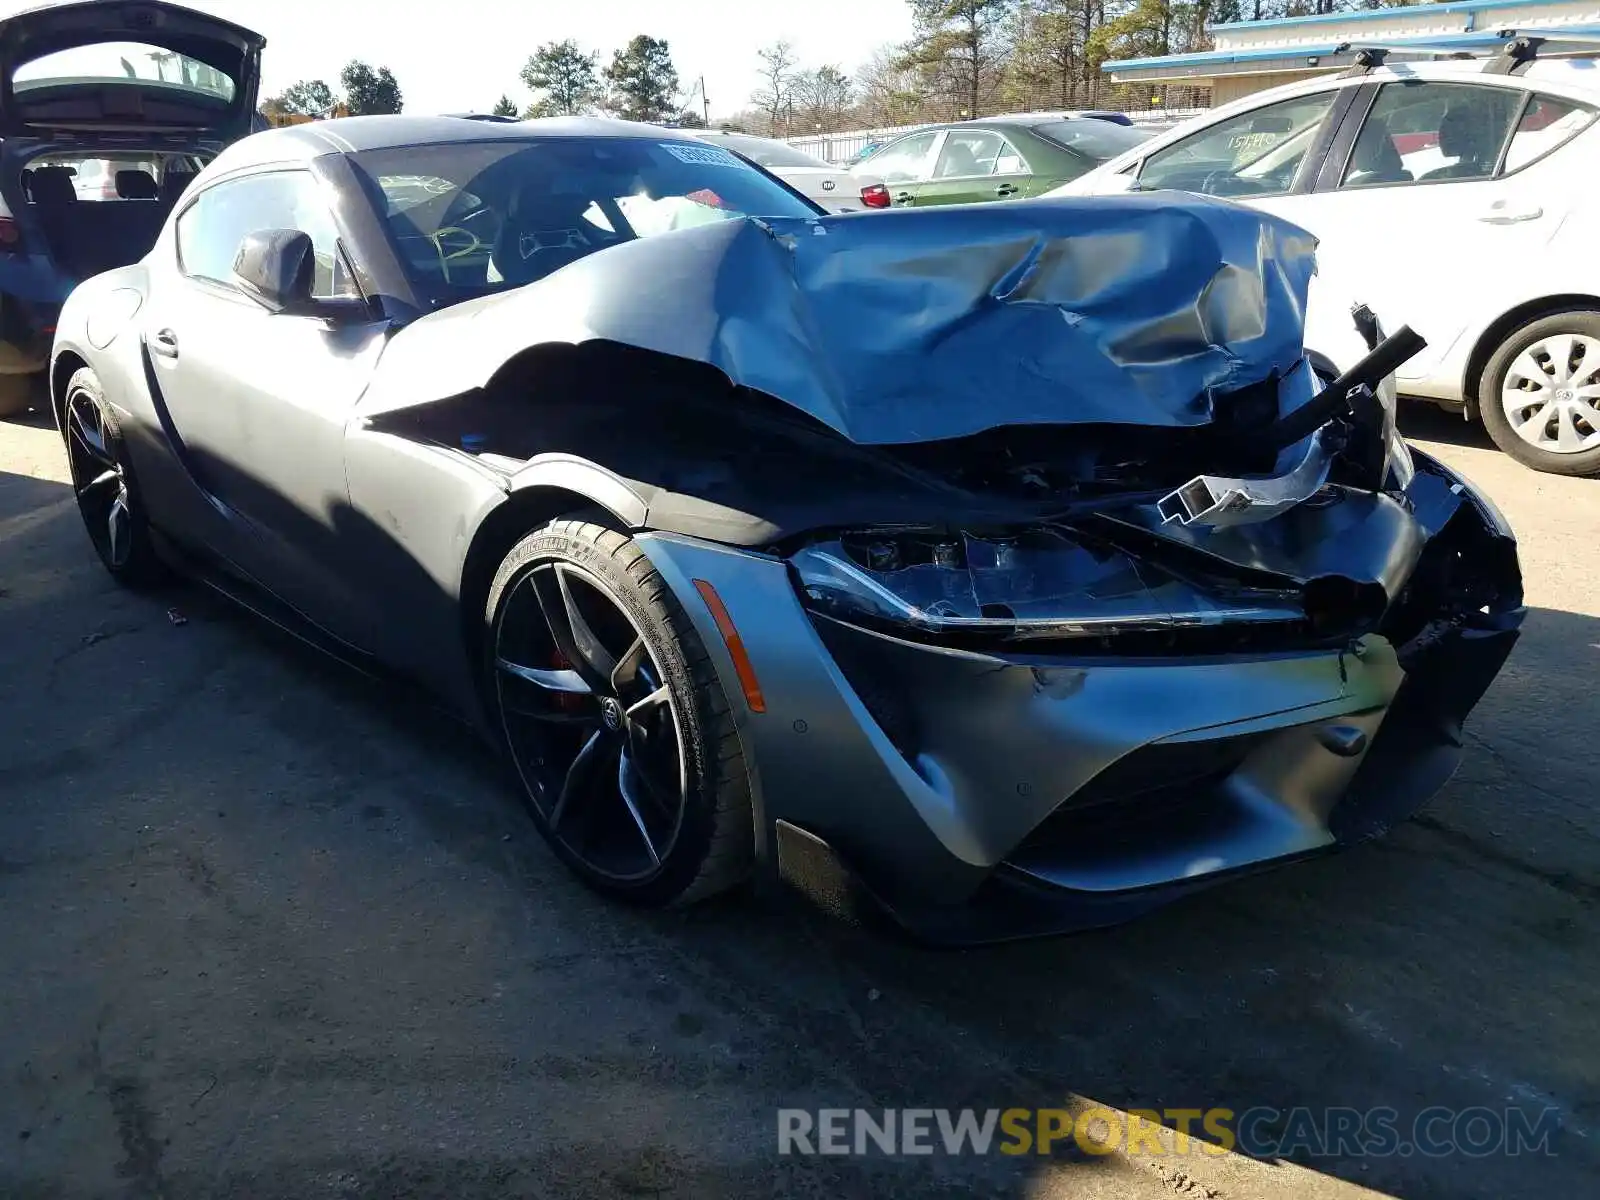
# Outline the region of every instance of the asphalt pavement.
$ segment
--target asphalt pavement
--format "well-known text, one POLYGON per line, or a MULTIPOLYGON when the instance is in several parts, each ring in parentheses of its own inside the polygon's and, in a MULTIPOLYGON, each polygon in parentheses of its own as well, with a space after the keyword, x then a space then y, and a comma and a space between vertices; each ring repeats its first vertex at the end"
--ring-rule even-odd
POLYGON ((115 587, 94 559, 71 498, 58 435, 35 418, 0 425, 0 1196, 28 1198, 726 1197, 1561 1197, 1591 1194, 1600 1171, 1600 856, 1595 777, 1600 758, 1600 483, 1534 475, 1500 456, 1460 421, 1426 409, 1409 416, 1409 432, 1487 488, 1521 534, 1530 615, 1521 645, 1472 720, 1464 767, 1424 814, 1375 844, 1225 886, 1117 930, 1000 948, 935 953, 834 924, 797 906, 738 895, 685 913, 650 915, 604 903, 572 881, 532 833, 495 761, 447 722, 352 675, 191 586, 143 597, 115 587), (920 1157, 779 1155, 779 1108, 987 1108, 1234 1109, 1393 1109, 1404 1127, 1423 1111, 1546 1114, 1554 1134, 1534 1153, 1244 1154, 1130 1152, 920 1157))

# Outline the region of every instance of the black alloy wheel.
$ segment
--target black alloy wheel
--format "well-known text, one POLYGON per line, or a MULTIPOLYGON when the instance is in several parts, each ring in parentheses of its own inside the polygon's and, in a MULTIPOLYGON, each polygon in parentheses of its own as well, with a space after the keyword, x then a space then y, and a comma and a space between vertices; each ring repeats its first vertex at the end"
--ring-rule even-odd
POLYGON ((535 564, 506 599, 496 645, 497 686, 505 732, 532 799, 550 833, 600 877, 620 883, 640 882, 659 872, 683 821, 686 782, 682 733, 670 693, 642 635, 604 585, 575 564, 549 561, 535 564))
POLYGON ((590 886, 623 899, 656 906, 693 902, 737 883, 748 874, 754 845, 747 777, 729 706, 708 656, 686 616, 637 544, 618 531, 574 520, 559 520, 523 539, 506 557, 489 592, 485 677, 506 748, 536 824, 562 859, 590 886))
POLYGON ((75 373, 69 382, 62 415, 72 485, 79 510, 94 548, 108 571, 121 582, 144 584, 156 581, 163 571, 150 540, 147 518, 140 505, 139 493, 119 428, 103 397, 97 377, 87 367, 75 373))

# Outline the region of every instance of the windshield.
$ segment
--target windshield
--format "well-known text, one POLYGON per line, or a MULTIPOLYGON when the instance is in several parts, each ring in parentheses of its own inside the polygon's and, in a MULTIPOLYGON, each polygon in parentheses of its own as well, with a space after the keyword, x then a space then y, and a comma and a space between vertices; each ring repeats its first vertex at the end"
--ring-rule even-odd
POLYGON ((827 168, 828 164, 820 159, 781 142, 769 139, 745 135, 719 135, 714 139, 709 139, 712 144, 725 145, 768 169, 790 167, 827 168))
POLYGON ((1082 118, 1047 122, 1032 127, 1034 132, 1048 140, 1098 162, 1107 161, 1145 141, 1150 135, 1142 130, 1095 118, 1082 118))
POLYGON ((436 306, 529 284, 584 256, 628 240, 745 216, 815 217, 819 211, 725 149, 697 141, 633 138, 563 138, 555 139, 449 143, 363 152, 353 156, 381 199, 391 234, 415 286, 436 306))
POLYGON ((46 55, 18 66, 13 76, 13 88, 19 92, 54 85, 85 82, 130 81, 163 84, 216 97, 225 101, 232 100, 236 91, 234 81, 226 74, 202 62, 156 46, 140 43, 111 42, 77 46, 46 55))

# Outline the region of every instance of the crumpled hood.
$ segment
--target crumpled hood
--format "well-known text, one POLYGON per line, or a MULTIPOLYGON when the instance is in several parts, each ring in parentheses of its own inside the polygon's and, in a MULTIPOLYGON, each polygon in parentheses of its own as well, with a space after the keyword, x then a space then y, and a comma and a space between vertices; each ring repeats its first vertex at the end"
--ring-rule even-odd
POLYGON ((1211 419, 1211 397, 1289 372, 1303 357, 1303 315, 1316 244, 1310 234, 1269 214, 1186 194, 1150 193, 1116 197, 1069 198, 813 218, 735 219, 632 241, 589 256, 534 284, 426 317, 396 339, 382 410, 431 373, 424 364, 442 350, 486 373, 522 347, 549 342, 613 341, 711 364, 737 384, 776 396, 859 444, 894 444, 961 437, 1002 425, 1116 422, 1153 426, 1195 426, 1211 419), (444 338, 417 337, 433 325, 444 338))

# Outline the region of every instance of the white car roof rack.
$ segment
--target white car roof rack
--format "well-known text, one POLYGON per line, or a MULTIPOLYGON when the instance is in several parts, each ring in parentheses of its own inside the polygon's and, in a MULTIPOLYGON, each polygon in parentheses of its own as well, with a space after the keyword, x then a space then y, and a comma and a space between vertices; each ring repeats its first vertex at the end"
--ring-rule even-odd
POLYGON ((1427 54, 1435 58, 1472 59, 1486 54, 1484 72, 1488 74, 1514 74, 1524 69, 1541 55, 1570 55, 1600 52, 1600 33, 1563 30, 1559 28, 1502 28, 1486 32, 1496 40, 1484 42, 1482 50, 1463 48, 1461 33, 1442 34, 1435 38, 1415 37, 1384 43, 1343 43, 1335 53, 1354 53, 1355 61, 1344 74, 1348 76, 1364 75, 1384 65, 1390 53, 1427 54))

